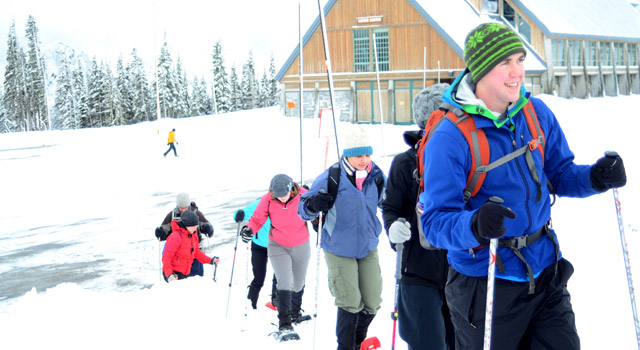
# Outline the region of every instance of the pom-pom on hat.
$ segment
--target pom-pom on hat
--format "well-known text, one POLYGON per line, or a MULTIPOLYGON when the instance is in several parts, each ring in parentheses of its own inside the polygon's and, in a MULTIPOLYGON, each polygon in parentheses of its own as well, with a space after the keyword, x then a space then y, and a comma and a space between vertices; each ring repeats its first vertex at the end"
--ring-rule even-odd
POLYGON ((464 53, 464 60, 471 73, 472 79, 474 84, 476 83, 489 72, 499 63, 508 57, 516 53, 522 53, 526 54, 526 50, 518 34, 506 26, 499 23, 492 22, 480 24, 469 32, 465 40, 464 53))
POLYGON ((183 192, 178 194, 176 200, 176 207, 181 208, 189 207, 191 202, 188 194, 183 192))
POLYGON ((283 197, 287 195, 291 189, 293 184, 293 180, 289 176, 285 174, 278 174, 273 177, 270 184, 270 189, 272 190, 275 197, 283 197))
POLYGON ((189 210, 188 210, 181 213, 181 221, 185 227, 196 226, 198 226, 199 222, 199 220, 197 216, 193 211, 189 210))
POLYGON ((362 126, 356 125, 349 130, 345 136, 343 143, 343 157, 355 157, 365 155, 373 155, 373 148, 371 145, 368 134, 362 126))
POLYGON ((415 96, 413 108, 414 112, 414 120, 416 124, 420 129, 424 129, 430 115, 436 110, 437 110, 442 102, 442 95, 450 85, 446 83, 442 83, 440 84, 435 84, 428 87, 415 96))

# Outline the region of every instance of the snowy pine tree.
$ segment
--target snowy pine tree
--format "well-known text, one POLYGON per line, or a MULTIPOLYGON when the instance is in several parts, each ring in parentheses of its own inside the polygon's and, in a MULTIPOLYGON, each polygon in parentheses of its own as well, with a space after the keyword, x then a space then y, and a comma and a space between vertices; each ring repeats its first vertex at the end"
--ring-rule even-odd
POLYGON ((142 60, 138 57, 136 48, 132 50, 131 57, 131 61, 128 66, 127 70, 129 81, 129 89, 131 94, 132 108, 131 122, 134 123, 151 120, 152 112, 155 111, 155 99, 153 99, 150 92, 147 78, 142 60), (154 103, 150 104, 151 100, 154 103))
POLYGON ((231 67, 230 84, 230 88, 229 111, 236 111, 242 109, 242 90, 240 84, 238 80, 238 74, 237 76, 235 65, 231 67))
POLYGON ((55 93, 54 114, 55 117, 52 116, 53 129, 74 129, 78 127, 75 124, 75 104, 73 98, 72 76, 70 68, 69 69, 68 58, 64 57, 58 70, 56 81, 57 88, 55 93))
POLYGON ((280 100, 280 92, 278 84, 276 80, 276 71, 274 58, 272 53, 270 59, 269 72, 269 76, 268 93, 270 101, 269 106, 275 106, 279 104, 280 100))
POLYGON ((29 15, 26 26, 26 35, 28 47, 27 74, 27 88, 30 114, 33 115, 33 130, 44 130, 51 129, 47 108, 45 86, 45 68, 44 59, 40 49, 40 43, 38 37, 38 31, 34 17, 29 15))
POLYGON ((9 31, 7 43, 7 47, 6 62, 4 76, 4 94, 2 98, 2 103, 5 110, 4 120, 2 123, 2 132, 17 131, 26 131, 30 130, 30 124, 28 111, 26 107, 26 87, 24 79, 24 60, 22 52, 18 44, 15 29, 15 21, 12 21, 9 31))
POLYGON ((176 98, 177 96, 176 112, 175 116, 181 117, 188 116, 190 108, 189 103, 189 89, 186 73, 183 69, 179 55, 176 64, 176 71, 175 75, 176 81, 176 98))
POLYGON ((259 85, 256 79, 255 72, 255 66, 253 60, 252 54, 250 51, 248 61, 243 65, 241 86, 242 96, 242 109, 252 109, 258 106, 259 89, 259 85))
POLYGON ((222 52, 222 45, 220 41, 217 41, 214 47, 212 56, 213 70, 212 68, 213 76, 214 91, 213 95, 215 99, 215 109, 219 113, 225 113, 231 110, 230 104, 231 92, 223 57, 222 52))
POLYGON ((261 80, 260 83, 261 88, 259 89, 259 93, 258 106, 262 108, 263 107, 267 107, 271 105, 271 101, 269 91, 270 93, 270 85, 268 77, 267 79, 266 71, 263 71, 263 75, 261 80))
POLYGON ((121 54, 117 60, 116 68, 115 87, 113 92, 114 116, 113 125, 124 125, 133 123, 133 106, 132 95, 130 91, 129 75, 126 69, 121 54))
POLYGON ((163 116, 169 117, 173 117, 177 116, 178 93, 178 89, 176 85, 176 80, 175 73, 173 69, 173 63, 166 40, 165 40, 159 56, 157 64, 158 74, 158 87, 161 111, 163 116))

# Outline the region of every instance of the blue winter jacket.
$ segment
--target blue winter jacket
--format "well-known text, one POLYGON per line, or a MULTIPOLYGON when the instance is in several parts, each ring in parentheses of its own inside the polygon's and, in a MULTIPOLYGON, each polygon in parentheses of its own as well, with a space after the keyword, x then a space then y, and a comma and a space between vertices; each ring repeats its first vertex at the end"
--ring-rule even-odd
MULTIPOLYGON (((512 120, 498 128, 492 120, 480 115, 472 114, 478 128, 484 129, 489 145, 491 162, 527 144, 532 138, 521 110, 527 99, 531 101, 536 112, 546 141, 543 167, 541 154, 538 148, 532 153, 542 185, 541 201, 536 201, 537 187, 528 168, 523 155, 487 173, 485 180, 478 194, 465 203, 463 195, 471 163, 469 146, 461 132, 446 119, 435 132, 425 147, 424 158, 425 169, 424 173, 425 191, 420 196, 420 202, 425 206, 421 221, 426 239, 434 245, 448 250, 448 259, 452 268, 465 275, 477 277, 488 275, 488 248, 481 248, 471 229, 472 218, 480 206, 492 196, 504 198, 504 205, 510 207, 518 216, 514 219, 505 218, 506 238, 534 233, 550 220, 550 194, 546 184, 549 179, 557 196, 586 197, 597 193, 590 184, 590 166, 574 164, 574 157, 556 117, 542 101, 529 95, 523 88, 520 101, 508 113, 512 120)), ((520 250, 536 276, 545 268, 553 264, 555 260, 554 244, 548 237, 542 237, 533 244, 520 250)), ((504 273, 495 272, 497 277, 517 281, 527 281, 526 267, 509 248, 499 248, 498 253, 506 269, 504 273)), ((455 100, 455 95, 462 76, 468 72, 463 72, 443 95, 444 102, 461 107, 455 100)))
MULTIPOLYGON (((253 235, 252 240, 255 244, 265 248, 267 247, 269 230, 270 230, 271 225, 269 217, 263 225, 260 230, 253 235)), ((245 214, 245 221, 248 221, 253 214, 261 198, 259 198, 254 201, 242 209, 245 214)), ((233 215, 234 219, 236 214, 240 210, 236 210, 233 215)))
MULTIPOLYGON (((358 190, 349 179, 341 164, 340 184, 334 205, 323 219, 321 242, 321 248, 333 254, 345 257, 360 259, 366 257, 373 249, 377 248, 382 227, 377 215, 379 200, 378 189, 375 182, 377 178, 384 175, 378 166, 373 163, 372 168, 364 182, 362 191, 358 190)), ((307 210, 305 203, 307 198, 316 194, 321 190, 328 191, 328 170, 324 170, 314 181, 309 191, 302 195, 298 208, 298 213, 303 220, 312 220, 318 215, 307 210)))

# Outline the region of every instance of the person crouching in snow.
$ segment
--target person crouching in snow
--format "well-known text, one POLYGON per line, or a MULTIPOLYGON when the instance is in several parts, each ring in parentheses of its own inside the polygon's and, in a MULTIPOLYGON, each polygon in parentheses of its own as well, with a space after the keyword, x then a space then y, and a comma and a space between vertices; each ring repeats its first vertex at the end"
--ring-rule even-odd
POLYGON ((199 240, 197 232, 198 228, 199 220, 196 214, 191 211, 186 211, 182 213, 180 221, 174 219, 171 223, 172 229, 172 233, 167 239, 162 259, 163 267, 163 274, 167 282, 185 278, 189 276, 193 260, 196 259, 204 264, 207 263, 213 265, 218 263, 218 257, 210 258, 199 249, 199 240))

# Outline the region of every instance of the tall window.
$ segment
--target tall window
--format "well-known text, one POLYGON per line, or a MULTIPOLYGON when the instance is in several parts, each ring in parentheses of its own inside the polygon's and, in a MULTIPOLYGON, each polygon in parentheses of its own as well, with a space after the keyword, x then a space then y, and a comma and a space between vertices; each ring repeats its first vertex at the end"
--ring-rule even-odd
POLYGON ((388 29, 384 28, 377 28, 373 29, 365 28, 353 29, 354 70, 356 72, 370 72, 375 71, 374 41, 374 32, 375 34, 375 46, 377 50, 378 67, 379 71, 389 71, 389 54, 388 33, 388 29))
POLYGON ((515 10, 505 1, 503 1, 503 16, 515 29, 516 27, 516 19, 515 10))
POLYGON ((369 35, 369 29, 354 29, 353 34, 354 65, 354 72, 366 72, 370 71, 370 62, 369 35))
POLYGON ((585 57, 586 65, 589 66, 598 66, 597 43, 593 41, 585 41, 584 43, 585 57))
POLYGON ((638 44, 633 43, 633 44, 628 43, 630 44, 627 44, 629 66, 638 66, 638 54, 637 50, 638 44))
POLYGON ((527 42, 531 43, 531 28, 529 24, 519 15, 517 17, 518 22, 517 23, 517 30, 518 32, 527 42))
POLYGON ((551 39, 552 49, 552 58, 553 66, 560 67, 566 66, 565 52, 564 47, 565 40, 555 39, 551 39))
POLYGON ((599 48, 600 50, 600 62, 602 66, 612 66, 611 53, 611 48, 610 43, 606 42, 600 42, 599 48))
POLYGON ((389 57, 388 36, 388 32, 386 28, 378 28, 373 31, 375 38, 375 48, 377 49, 378 71, 389 71, 389 57))
POLYGON ((625 64, 625 52, 624 43, 614 43, 615 64, 617 66, 624 66, 625 64))
POLYGON ((489 13, 496 14, 498 13, 498 1, 496 0, 483 0, 483 5, 482 3, 483 9, 484 11, 489 13))
POLYGON ((572 67, 573 66, 582 66, 581 46, 581 42, 578 40, 568 40, 568 44, 569 54, 572 67))

